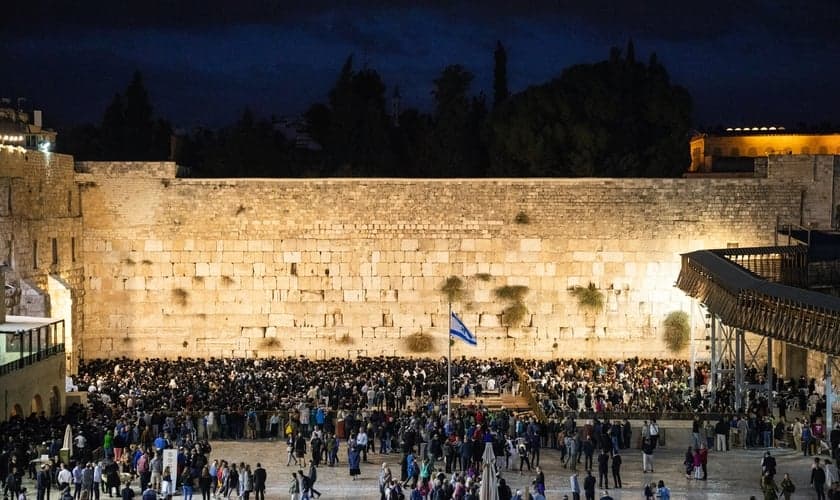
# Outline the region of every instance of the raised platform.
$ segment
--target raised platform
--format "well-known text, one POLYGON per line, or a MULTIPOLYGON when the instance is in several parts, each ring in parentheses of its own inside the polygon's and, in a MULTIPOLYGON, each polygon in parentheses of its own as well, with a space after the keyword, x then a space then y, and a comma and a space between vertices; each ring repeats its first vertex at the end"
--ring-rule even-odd
POLYGON ((480 401, 486 407, 491 410, 498 410, 502 408, 519 411, 529 410, 530 408, 527 398, 521 395, 514 396, 509 394, 488 393, 490 394, 483 394, 479 397, 472 396, 464 398, 453 398, 452 401, 453 406, 462 405, 462 406, 473 405, 477 405, 480 401))

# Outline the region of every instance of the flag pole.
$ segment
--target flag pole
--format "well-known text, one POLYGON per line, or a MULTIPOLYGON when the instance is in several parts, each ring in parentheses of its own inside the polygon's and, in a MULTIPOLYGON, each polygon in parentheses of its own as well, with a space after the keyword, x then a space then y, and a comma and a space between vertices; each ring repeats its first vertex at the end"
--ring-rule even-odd
POLYGON ((451 333, 451 328, 452 314, 451 301, 449 301, 449 315, 447 321, 447 332, 448 354, 448 366, 447 389, 447 418, 446 422, 451 426, 451 383, 452 385, 451 376, 451 348, 452 344, 451 333))

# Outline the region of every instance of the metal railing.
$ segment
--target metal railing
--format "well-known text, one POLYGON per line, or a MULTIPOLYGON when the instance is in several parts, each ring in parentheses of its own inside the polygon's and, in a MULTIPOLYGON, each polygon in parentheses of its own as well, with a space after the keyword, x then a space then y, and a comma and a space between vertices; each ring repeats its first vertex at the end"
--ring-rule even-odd
POLYGON ((0 376, 8 374, 12 372, 37 363, 49 357, 64 353, 65 349, 64 338, 64 323, 62 319, 51 323, 40 325, 27 329, 22 329, 12 332, 0 332, 0 376))

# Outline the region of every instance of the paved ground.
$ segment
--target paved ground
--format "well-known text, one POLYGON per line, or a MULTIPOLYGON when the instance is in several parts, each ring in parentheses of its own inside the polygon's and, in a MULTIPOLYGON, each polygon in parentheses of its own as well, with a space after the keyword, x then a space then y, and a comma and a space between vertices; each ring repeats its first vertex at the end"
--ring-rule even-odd
MULTIPOLYGON (((663 479, 671 490, 673 499, 695 499, 748 500, 752 494, 762 499, 758 485, 760 474, 760 463, 764 450, 740 450, 710 453, 707 481, 686 480, 682 470, 684 449, 669 442, 669 447, 658 449, 655 455, 655 473, 641 474, 641 453, 637 450, 627 450, 623 455, 624 465, 622 469, 623 489, 609 489, 614 499, 642 499, 643 483, 663 479)), ((214 441, 210 460, 217 458, 238 462, 243 461, 252 465, 260 461, 267 470, 268 478, 267 500, 288 499, 288 487, 291 474, 296 468, 286 466, 286 448, 284 443, 267 441, 236 442, 230 441, 214 441)), ((362 475, 352 482, 346 466, 346 449, 342 445, 341 466, 332 468, 325 466, 319 468, 317 487, 326 499, 378 499, 378 472, 383 461, 388 462, 395 474, 399 473, 399 455, 369 455, 369 464, 362 463, 362 475)), ((772 449, 778 463, 778 483, 786 471, 791 474, 797 487, 794 499, 817 498, 813 489, 808 486, 812 458, 784 449, 772 449)), ((569 489, 569 471, 562 467, 559 451, 543 450, 540 464, 546 475, 548 500, 560 500, 569 489)), ((517 470, 503 470, 502 474, 513 489, 521 488, 530 483, 532 476, 526 471, 520 476, 517 470)), ((24 485, 28 487, 31 499, 35 499, 33 483, 25 479, 24 485)), ((585 474, 581 468, 580 478, 585 474)), ((200 492, 195 498, 200 500, 200 492)))
MULTIPOLYGON (((657 450, 655 457, 656 473, 641 474, 641 452, 637 450, 627 451, 623 456, 623 489, 609 489, 614 499, 641 499, 644 482, 664 480, 671 490, 673 499, 748 499, 752 494, 761 499, 759 486, 760 464, 764 450, 732 451, 722 453, 710 452, 707 481, 686 480, 682 470, 684 449, 671 446, 657 450)), ((213 442, 212 457, 255 463, 259 460, 267 470, 269 478, 268 499, 288 498, 288 483, 295 466, 285 467, 285 444, 267 441, 243 443, 213 442)), ((370 464, 362 464, 362 476, 352 482, 344 459, 340 467, 331 468, 324 466, 319 468, 317 487, 326 499, 378 499, 378 472, 382 462, 387 461, 397 475, 399 454, 383 455, 371 454, 369 458, 370 464)), ((798 488, 793 498, 817 498, 813 489, 808 487, 811 460, 784 448, 770 452, 778 459, 778 482, 785 472, 789 472, 798 488)), ((562 467, 559 451, 543 450, 540 464, 546 475, 547 498, 560 500, 569 487, 569 471, 562 467)), ((501 472, 512 488, 521 488, 530 483, 532 476, 525 471, 523 476, 513 470, 501 472)))

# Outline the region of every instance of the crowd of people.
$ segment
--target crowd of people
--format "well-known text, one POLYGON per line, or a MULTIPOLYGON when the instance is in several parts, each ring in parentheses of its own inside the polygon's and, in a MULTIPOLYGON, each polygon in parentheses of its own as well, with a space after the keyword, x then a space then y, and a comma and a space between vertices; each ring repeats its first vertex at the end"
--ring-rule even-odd
MULTIPOLYGON (((689 391, 690 365, 688 361, 673 359, 662 360, 632 358, 623 360, 568 359, 523 362, 533 392, 542 403, 544 411, 549 415, 580 411, 596 413, 609 412, 638 413, 680 413, 696 411, 709 407, 708 402, 689 391)), ((703 373, 704 364, 698 367, 698 373, 703 373)))
MULTIPOLYGON (((262 359, 93 360, 82 364, 74 383, 88 392, 87 406, 69 406, 65 415, 14 417, 1 424, 0 480, 14 496, 15 478, 26 475, 37 484, 38 500, 49 499, 49 489, 71 490, 71 499, 98 500, 100 490, 132 500, 126 481, 137 481, 140 496, 168 496, 178 489, 187 497, 197 494, 260 498, 265 489, 265 470, 260 465, 210 459, 210 439, 274 439, 287 441, 288 465, 298 469, 290 479, 289 493, 299 499, 317 497, 317 467, 345 465, 354 480, 373 451, 400 456, 398 463, 383 463, 379 479, 381 498, 472 498, 479 490, 485 443, 490 445, 498 469, 535 477, 522 495, 540 499, 546 483, 539 465, 541 448, 556 449, 561 455, 563 465, 576 477, 579 468, 587 474, 579 481, 587 497, 596 471, 599 488, 621 488, 622 455, 627 448, 642 448, 644 472, 654 472, 653 459, 659 435, 655 419, 644 423, 635 437, 628 419, 607 419, 610 412, 666 414, 699 411, 716 406, 704 393, 688 391, 690 367, 687 361, 646 359, 526 361, 458 359, 452 363, 453 396, 474 396, 475 404, 451 409, 452 419, 446 419, 447 359, 380 358, 312 360, 302 358, 262 359), (532 414, 483 407, 479 399, 488 392, 517 392, 520 370, 544 412, 544 421, 532 414), (68 424, 73 430, 72 468, 56 462, 68 424), (175 466, 163 466, 164 449, 177 450, 175 466), (42 456, 53 457, 49 465, 33 459, 42 456)), ((693 446, 685 461, 687 478, 706 479, 706 458, 725 428, 724 446, 768 447, 801 430, 774 417, 760 397, 754 397, 745 415, 715 422, 695 421, 693 446)), ((501 491, 507 486, 501 477, 500 498, 516 498, 516 492, 501 491)), ((645 488, 661 496, 668 488, 653 483, 645 488)), ((805 425, 818 438, 820 429, 805 425)), ((706 376, 702 365, 694 377, 706 376)), ((819 413, 810 415, 812 422, 819 422, 819 413)))

